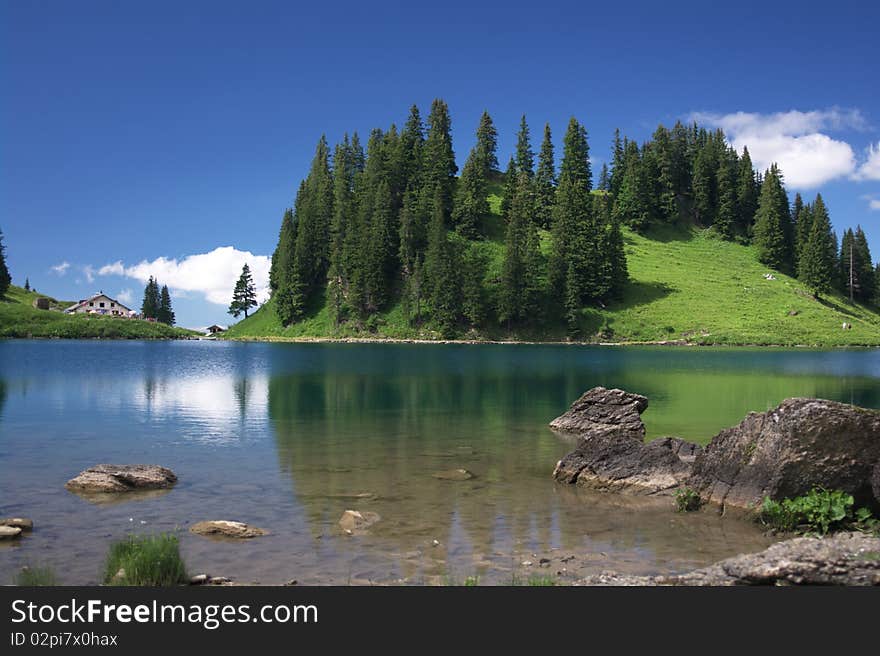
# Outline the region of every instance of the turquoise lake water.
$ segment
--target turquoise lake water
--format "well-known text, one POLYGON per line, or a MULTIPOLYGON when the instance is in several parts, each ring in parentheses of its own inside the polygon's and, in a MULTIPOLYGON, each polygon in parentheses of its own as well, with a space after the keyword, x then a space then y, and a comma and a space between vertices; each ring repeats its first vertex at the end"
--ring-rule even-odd
POLYGON ((575 490, 553 483, 553 466, 573 445, 548 429, 546 424, 590 386, 618 387, 649 396, 650 406, 643 416, 650 436, 676 435, 703 443, 750 411, 765 411, 790 396, 818 396, 880 409, 880 351, 769 350, 498 345, 301 344, 0 340, 0 514, 33 517, 35 532, 0 548, 0 583, 8 583, 21 565, 52 565, 62 583, 97 583, 108 544, 130 532, 178 531, 189 570, 227 576, 241 583, 440 583, 478 574, 482 581, 504 583, 536 573, 538 558, 546 554, 555 575, 558 557, 573 555, 562 577, 613 570, 644 574, 680 571, 768 544, 755 525, 706 513, 674 514, 668 499, 654 502, 575 490), (64 483, 84 468, 99 463, 157 463, 175 470, 181 482, 167 493, 99 504, 65 491, 64 483), (187 526, 204 519, 237 519, 268 529, 271 535, 245 542, 216 541, 187 533, 187 526), (366 535, 346 536, 336 525, 345 509, 371 510, 383 518, 366 535), (433 473, 463 467, 477 476, 471 481, 437 480, 433 473))

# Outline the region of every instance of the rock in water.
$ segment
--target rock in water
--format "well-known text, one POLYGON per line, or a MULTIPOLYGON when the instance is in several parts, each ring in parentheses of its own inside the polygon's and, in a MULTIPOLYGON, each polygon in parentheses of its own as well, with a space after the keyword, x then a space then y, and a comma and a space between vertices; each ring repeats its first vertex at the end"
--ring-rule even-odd
POLYGON ((33 520, 26 518, 17 518, 4 518, 0 519, 0 526, 18 528, 24 531, 31 531, 33 528, 33 520))
POLYGON ((625 433, 641 441, 645 435, 645 428, 640 416, 648 406, 648 399, 641 395, 629 393, 619 389, 607 389, 603 387, 595 387, 585 393, 573 403, 568 411, 550 423, 550 427, 558 431, 586 436, 611 433, 617 434, 625 433))
POLYGON ((553 477, 558 481, 608 491, 622 491, 640 494, 670 493, 684 482, 690 474, 693 460, 701 448, 678 438, 666 437, 644 444, 645 427, 639 415, 648 407, 648 398, 617 389, 609 390, 597 386, 580 397, 565 414, 554 420, 550 425, 554 429, 577 435, 581 438, 575 451, 565 456, 556 466, 553 477))
POLYGON ((22 529, 18 527, 6 526, 0 526, 0 540, 17 538, 21 535, 22 529))
POLYGON ((432 474, 434 478, 442 480, 463 481, 475 478, 475 475, 466 469, 454 469, 452 470, 443 471, 432 474))
POLYGON ((191 532, 198 535, 213 537, 223 537, 241 539, 247 539, 262 536, 268 533, 265 529, 254 527, 242 522, 226 520, 211 520, 209 521, 202 521, 195 524, 190 528, 191 532))
POLYGON ((156 465, 137 464, 127 465, 99 464, 82 472, 66 483, 65 487, 71 491, 89 493, 116 493, 142 490, 163 489, 172 487, 177 481, 177 476, 169 469, 156 465))
POLYGON ((374 512, 368 511, 346 510, 338 522, 340 527, 346 532, 352 534, 364 532, 381 519, 380 515, 374 512))
POLYGON ((693 488, 707 501, 748 509, 760 503, 765 495, 778 500, 804 495, 817 486, 832 490, 841 490, 854 496, 857 505, 880 504, 877 469, 880 465, 880 412, 820 399, 796 398, 787 400, 767 413, 750 413, 739 425, 721 431, 696 458, 688 485, 693 488))
POLYGON ((711 566, 680 575, 648 577, 629 576, 607 573, 585 579, 582 583, 588 585, 677 585, 700 586, 749 585, 819 585, 880 586, 880 539, 861 533, 841 533, 821 538, 793 538, 773 545, 760 553, 739 555, 719 562, 711 566))

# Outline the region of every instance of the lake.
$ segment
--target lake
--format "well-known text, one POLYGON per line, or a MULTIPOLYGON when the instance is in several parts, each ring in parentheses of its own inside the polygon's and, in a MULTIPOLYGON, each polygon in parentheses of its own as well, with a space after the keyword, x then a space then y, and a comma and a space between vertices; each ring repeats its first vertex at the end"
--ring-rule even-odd
POLYGON ((132 532, 178 531, 189 572, 228 576, 238 582, 323 584, 374 583, 440 584, 476 575, 485 583, 508 583, 539 574, 574 576, 612 570, 637 574, 679 572, 769 544, 757 526, 708 511, 679 515, 668 499, 648 501, 572 489, 552 481, 553 466, 573 445, 546 427, 584 391, 594 386, 618 387, 648 396, 651 404, 643 416, 650 437, 674 435, 705 443, 720 429, 738 423, 748 411, 765 411, 790 396, 817 396, 880 409, 880 350, 831 351, 524 345, 290 344, 207 342, 46 341, 0 340, 0 515, 33 517, 36 530, 15 542, 0 543, 0 583, 8 583, 22 565, 52 565, 64 584, 98 583, 108 544, 132 532), (180 482, 167 493, 120 497, 117 503, 94 503, 65 490, 64 483, 86 467, 99 463, 157 463, 175 470, 180 482), (269 536, 241 542, 219 541, 189 534, 189 525, 207 519, 236 519, 270 530, 269 536), (345 536, 336 523, 349 508, 377 512, 382 518, 367 535, 345 536), (433 473, 463 467, 477 475, 470 481, 437 480, 433 473))

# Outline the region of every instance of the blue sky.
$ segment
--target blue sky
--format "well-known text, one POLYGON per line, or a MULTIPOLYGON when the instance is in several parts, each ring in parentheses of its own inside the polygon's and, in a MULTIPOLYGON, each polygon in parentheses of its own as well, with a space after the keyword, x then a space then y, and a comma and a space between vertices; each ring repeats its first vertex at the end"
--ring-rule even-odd
POLYGON ((832 9, 815 10, 805 3, 601 3, 565 2, 311 3, 306 8, 290 2, 0 2, 0 8, 0 223, 14 280, 60 298, 75 299, 99 289, 139 306, 144 276, 154 273, 172 288, 179 323, 188 327, 230 322, 224 306, 242 262, 249 261, 264 278, 284 208, 290 205, 321 132, 334 142, 345 132, 402 122, 414 101, 426 112, 432 98, 443 97, 451 107, 455 150, 460 166, 469 151, 480 112, 489 109, 499 130, 500 161, 507 162, 521 113, 526 113, 536 142, 545 121, 551 123, 558 145, 569 116, 577 116, 588 128, 595 170, 607 158, 614 127, 641 141, 659 124, 695 116, 728 129, 731 139, 782 163, 790 193, 824 194, 837 232, 860 223, 880 260, 880 96, 878 85, 880 4, 835 1, 832 9))

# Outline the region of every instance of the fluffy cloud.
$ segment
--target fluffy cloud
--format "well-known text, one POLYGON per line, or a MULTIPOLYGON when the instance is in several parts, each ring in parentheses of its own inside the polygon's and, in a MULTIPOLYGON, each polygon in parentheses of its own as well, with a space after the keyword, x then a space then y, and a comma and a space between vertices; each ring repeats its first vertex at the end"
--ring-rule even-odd
POLYGON ((779 164, 789 187, 804 189, 814 188, 834 179, 853 175, 856 171, 856 157, 852 148, 847 142, 835 139, 822 132, 822 130, 848 129, 865 129, 866 121, 858 110, 832 109, 805 112, 793 111, 770 114, 739 112, 724 115, 709 113, 696 113, 691 116, 692 120, 723 129, 731 143, 738 151, 747 146, 754 164, 758 170, 763 170, 775 162, 779 164))
POLYGON ((70 266, 70 262, 64 261, 59 264, 50 267, 50 270, 60 276, 65 275, 70 266))
POLYGON ((132 290, 128 288, 122 290, 117 293, 116 298, 121 302, 125 304, 130 306, 134 301, 134 295, 132 290))
POLYGON ((880 211, 880 199, 877 198, 871 195, 865 195, 860 197, 868 202, 868 208, 871 210, 880 211))
MULTIPOLYGON (((858 180, 880 180, 880 142, 877 145, 871 144, 867 150, 866 160, 859 168, 853 177, 858 180)), ((880 209, 872 204, 872 209, 880 209)))
POLYGON ((232 291, 244 264, 248 264, 251 270, 259 301, 264 302, 268 297, 269 270, 271 262, 270 257, 237 250, 232 246, 216 248, 211 252, 187 256, 179 260, 160 257, 152 261, 145 261, 127 267, 122 261, 107 264, 98 269, 98 275, 117 275, 135 279, 145 284, 151 276, 182 295, 188 292, 201 293, 209 302, 221 305, 229 305, 232 291))

